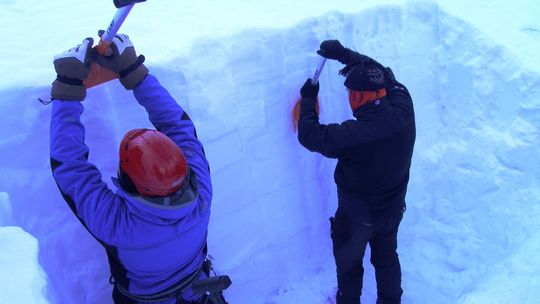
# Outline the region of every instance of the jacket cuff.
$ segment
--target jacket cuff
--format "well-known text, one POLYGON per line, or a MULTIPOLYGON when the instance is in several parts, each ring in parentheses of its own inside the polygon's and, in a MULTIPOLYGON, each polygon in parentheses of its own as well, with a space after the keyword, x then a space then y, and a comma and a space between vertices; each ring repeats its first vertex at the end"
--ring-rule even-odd
POLYGON ((51 92, 51 97, 54 99, 68 100, 77 101, 83 101, 86 96, 86 88, 82 85, 77 85, 69 84, 62 82, 58 80, 55 80, 52 85, 51 92))
POLYGON ((135 70, 124 76, 119 79, 121 83, 127 90, 131 90, 138 86, 147 75, 149 71, 144 64, 140 64, 135 70))

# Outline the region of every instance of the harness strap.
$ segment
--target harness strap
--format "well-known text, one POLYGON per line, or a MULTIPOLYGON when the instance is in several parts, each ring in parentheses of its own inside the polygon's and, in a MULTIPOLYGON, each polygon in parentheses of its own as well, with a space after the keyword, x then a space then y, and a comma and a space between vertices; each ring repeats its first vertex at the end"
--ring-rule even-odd
POLYGON ((176 284, 165 290, 160 292, 148 295, 140 295, 131 293, 115 281, 113 281, 114 286, 125 296, 131 299, 136 301, 152 303, 161 301, 172 298, 176 298, 181 297, 181 292, 190 286, 199 276, 202 270, 202 266, 195 271, 181 280, 178 284, 176 284))

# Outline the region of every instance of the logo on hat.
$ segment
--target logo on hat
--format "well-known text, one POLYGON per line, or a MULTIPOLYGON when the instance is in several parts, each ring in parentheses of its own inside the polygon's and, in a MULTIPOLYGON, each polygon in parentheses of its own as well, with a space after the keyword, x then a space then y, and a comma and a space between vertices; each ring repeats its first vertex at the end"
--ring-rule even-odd
POLYGON ((378 68, 366 68, 365 73, 369 81, 376 85, 382 85, 384 82, 384 75, 382 71, 378 68))

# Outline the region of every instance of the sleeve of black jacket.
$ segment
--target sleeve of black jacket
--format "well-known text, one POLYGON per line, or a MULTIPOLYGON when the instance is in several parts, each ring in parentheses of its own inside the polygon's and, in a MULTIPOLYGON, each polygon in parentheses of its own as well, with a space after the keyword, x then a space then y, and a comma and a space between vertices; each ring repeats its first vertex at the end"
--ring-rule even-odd
POLYGON ((349 122, 347 121, 341 124, 331 124, 327 125, 319 123, 319 117, 316 111, 315 104, 315 100, 312 98, 303 98, 301 101, 300 115, 298 125, 298 137, 299 141, 304 147, 313 152, 318 152, 327 157, 336 159, 347 145, 347 134, 350 134, 349 122))
POLYGON ((359 53, 345 47, 345 51, 343 56, 344 57, 339 60, 342 64, 347 65, 351 64, 355 62, 366 62, 371 61, 376 62, 376 61, 369 57, 365 55, 359 53))

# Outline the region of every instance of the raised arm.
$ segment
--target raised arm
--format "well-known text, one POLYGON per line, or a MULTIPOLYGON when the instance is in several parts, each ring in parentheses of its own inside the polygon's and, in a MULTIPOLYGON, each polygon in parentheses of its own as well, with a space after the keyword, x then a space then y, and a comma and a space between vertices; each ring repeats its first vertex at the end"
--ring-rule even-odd
POLYGON ((315 104, 319 89, 319 83, 312 84, 311 79, 307 79, 300 92, 302 97, 300 113, 298 125, 298 140, 305 148, 313 152, 318 152, 327 157, 333 158, 337 158, 340 154, 348 145, 347 135, 349 130, 347 122, 340 124, 331 124, 327 125, 319 123, 319 118, 315 104))
POLYGON ((369 61, 377 62, 369 57, 361 54, 343 46, 338 40, 326 40, 321 43, 320 48, 317 52, 320 55, 329 59, 337 60, 343 64, 348 65, 357 62, 371 62, 369 61))
MULTIPOLYGON (((370 67, 383 72, 381 74, 384 78, 384 83, 381 87, 385 87, 388 98, 392 106, 412 112, 413 110, 412 99, 406 87, 398 81, 396 79, 392 71, 389 67, 385 67, 380 63, 374 59, 345 47, 337 40, 326 40, 321 43, 320 48, 317 52, 320 55, 329 59, 337 60, 346 66, 340 70, 340 74, 347 77, 350 71, 357 66, 370 67)), ((368 82, 371 80, 369 76, 364 79, 368 82)), ((379 88, 378 84, 375 88, 379 88)))
POLYGON ((107 186, 102 180, 100 172, 95 166, 88 162, 89 149, 84 143, 85 129, 81 122, 80 117, 84 110, 81 102, 85 97, 86 91, 82 83, 89 73, 89 55, 93 42, 92 38, 87 38, 79 45, 55 57, 54 65, 58 75, 52 86, 51 94, 53 99, 50 129, 50 162, 53 176, 63 197, 76 216, 91 233, 99 239, 110 244, 115 243, 115 236, 109 231, 114 231, 114 226, 120 224, 122 209, 119 199, 107 186))
POLYGON ((132 90, 136 99, 148 112, 150 120, 157 130, 165 134, 177 144, 183 152, 187 160, 188 164, 199 178, 199 185, 211 193, 209 166, 201 143, 198 139, 194 125, 186 112, 161 85, 153 75, 148 74, 148 70, 144 64, 144 55, 137 56, 132 42, 127 35, 119 34, 113 40, 111 47, 112 53, 106 56, 96 55, 94 60, 99 64, 119 74, 121 83, 127 90, 132 90))
POLYGON ((195 127, 189 116, 184 110, 172 97, 167 90, 163 88, 156 78, 152 75, 148 75, 134 90, 134 95, 140 104, 145 108, 149 115, 150 120, 156 129, 170 137, 182 150, 188 161, 188 165, 193 168, 198 176, 202 177, 209 175, 209 165, 206 158, 202 144, 198 139, 195 127))
MULTIPOLYGON (((373 59, 344 47, 338 40, 327 40, 322 42, 317 53, 325 58, 337 60, 346 65, 340 72, 346 79, 344 84, 349 91, 349 100, 353 114, 362 106, 388 95, 387 99, 394 109, 405 112, 410 115, 414 115, 411 98, 407 88, 396 80, 390 68, 386 68, 373 59)), ((366 128, 357 128, 355 122, 351 120, 338 124, 320 124, 315 105, 320 84, 312 84, 309 78, 300 91, 302 97, 300 115, 298 125, 298 138, 300 143, 310 151, 318 152, 328 157, 336 158, 351 145, 361 142, 376 140, 376 136, 366 128)))

